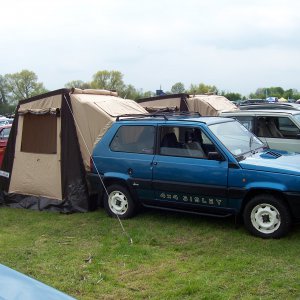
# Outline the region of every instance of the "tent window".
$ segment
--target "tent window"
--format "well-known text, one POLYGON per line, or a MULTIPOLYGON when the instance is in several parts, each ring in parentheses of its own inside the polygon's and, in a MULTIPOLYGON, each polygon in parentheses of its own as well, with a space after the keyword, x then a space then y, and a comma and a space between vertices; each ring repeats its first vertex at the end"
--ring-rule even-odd
POLYGON ((51 154, 57 154, 57 119, 55 115, 42 115, 26 114, 24 116, 22 136, 21 149, 22 152, 36 153, 51 154))

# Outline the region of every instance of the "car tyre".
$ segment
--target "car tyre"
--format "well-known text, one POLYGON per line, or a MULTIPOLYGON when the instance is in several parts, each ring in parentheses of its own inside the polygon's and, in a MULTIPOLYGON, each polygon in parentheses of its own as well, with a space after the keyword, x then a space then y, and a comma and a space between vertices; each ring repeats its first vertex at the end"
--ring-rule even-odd
POLYGON ((135 214, 136 208, 136 206, 128 190, 128 189, 121 185, 115 184, 116 185, 112 185, 107 188, 107 193, 104 194, 104 207, 108 215, 114 217, 118 216, 121 219, 126 219, 131 217, 135 214))
POLYGON ((290 213, 288 208, 283 202, 283 201, 277 198, 272 195, 266 194, 262 194, 254 197, 249 201, 245 207, 243 216, 244 220, 245 227, 254 235, 263 238, 280 238, 284 236, 289 232, 292 222, 290 213))

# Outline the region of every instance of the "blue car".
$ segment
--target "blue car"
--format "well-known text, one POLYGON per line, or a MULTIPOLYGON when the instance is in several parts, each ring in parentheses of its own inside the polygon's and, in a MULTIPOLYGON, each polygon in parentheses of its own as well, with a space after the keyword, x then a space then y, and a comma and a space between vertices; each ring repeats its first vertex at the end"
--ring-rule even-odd
POLYGON ((36 280, 29 277, 5 266, 0 264, 0 299, 7 300, 59 300, 74 300, 76 299, 63 293, 36 280))
POLYGON ((300 155, 283 151, 270 150, 260 140, 237 121, 229 118, 164 115, 155 114, 153 115, 119 117, 95 147, 92 156, 92 172, 89 176, 90 186, 102 193, 104 207, 109 215, 124 218, 132 217, 137 211, 139 206, 218 217, 241 216, 247 229, 254 235, 264 238, 281 238, 289 232, 292 222, 300 218, 300 155), (100 177, 105 186, 103 190, 100 177))

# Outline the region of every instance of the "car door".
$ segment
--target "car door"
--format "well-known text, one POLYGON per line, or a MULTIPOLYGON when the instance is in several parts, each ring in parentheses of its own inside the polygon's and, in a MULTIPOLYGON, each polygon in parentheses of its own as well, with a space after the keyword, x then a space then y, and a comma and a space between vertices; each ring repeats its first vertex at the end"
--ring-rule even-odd
POLYGON ((282 139, 278 140, 278 141, 284 150, 295 152, 300 152, 300 141, 299 137, 300 131, 298 125, 294 122, 293 117, 294 116, 290 116, 288 117, 278 117, 275 121, 277 127, 278 125, 278 130, 280 131, 282 135, 282 139))
POLYGON ((220 160, 208 159, 209 153, 216 153, 218 149, 205 133, 199 128, 184 126, 160 126, 159 130, 158 145, 157 153, 154 158, 153 163, 153 186, 155 193, 155 199, 151 204, 179 209, 185 209, 197 211, 211 211, 215 212, 216 208, 223 208, 227 206, 227 191, 228 163, 224 156, 220 160), (194 137, 197 130, 201 134, 201 138, 193 142, 200 144, 202 149, 200 151, 197 146, 189 147, 189 133, 194 133, 194 137), (176 136, 176 141, 170 142, 169 144, 165 142, 165 137, 171 134, 176 136))
POLYGON ((154 155, 154 148, 156 127, 148 125, 121 125, 116 130, 115 126, 109 131, 116 132, 113 137, 109 133, 105 136, 99 145, 97 145, 94 151, 94 160, 96 165, 99 169, 99 172, 112 179, 123 179, 127 181, 135 192, 139 199, 151 199, 155 196, 152 187, 152 163, 154 155))

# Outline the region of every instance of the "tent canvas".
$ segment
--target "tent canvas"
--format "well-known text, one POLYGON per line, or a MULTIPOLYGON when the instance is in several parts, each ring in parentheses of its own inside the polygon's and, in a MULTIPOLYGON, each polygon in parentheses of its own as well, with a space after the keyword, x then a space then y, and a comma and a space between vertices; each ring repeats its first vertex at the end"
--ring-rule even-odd
POLYGON ((169 109, 177 111, 188 111, 186 100, 189 97, 188 94, 181 93, 183 94, 178 94, 166 95, 158 96, 147 98, 139 99, 138 102, 141 106, 145 108, 147 111, 152 112, 163 110, 167 111, 169 109))
POLYGON ((155 97, 140 99, 138 103, 142 106, 147 110, 152 112, 176 107, 175 111, 176 110, 182 111, 197 112, 204 116, 218 116, 223 111, 227 111, 238 110, 237 106, 229 100, 223 96, 215 95, 198 95, 178 94, 173 95, 167 95, 155 97))
POLYGON ((0 185, 3 192, 2 203, 14 207, 21 207, 42 210, 56 210, 68 212, 75 211, 85 211, 89 209, 87 184, 86 179, 86 172, 89 171, 90 158, 93 148, 113 122, 118 115, 127 114, 139 114, 147 112, 135 102, 117 97, 116 93, 103 90, 97 90, 61 89, 28 99, 19 102, 0 173, 0 185))
POLYGON ((237 106, 225 97, 224 96, 214 95, 195 95, 188 98, 187 99, 187 105, 189 109, 189 111, 198 112, 203 116, 216 116, 220 115, 221 112, 225 111, 229 111, 238 110, 237 106))

